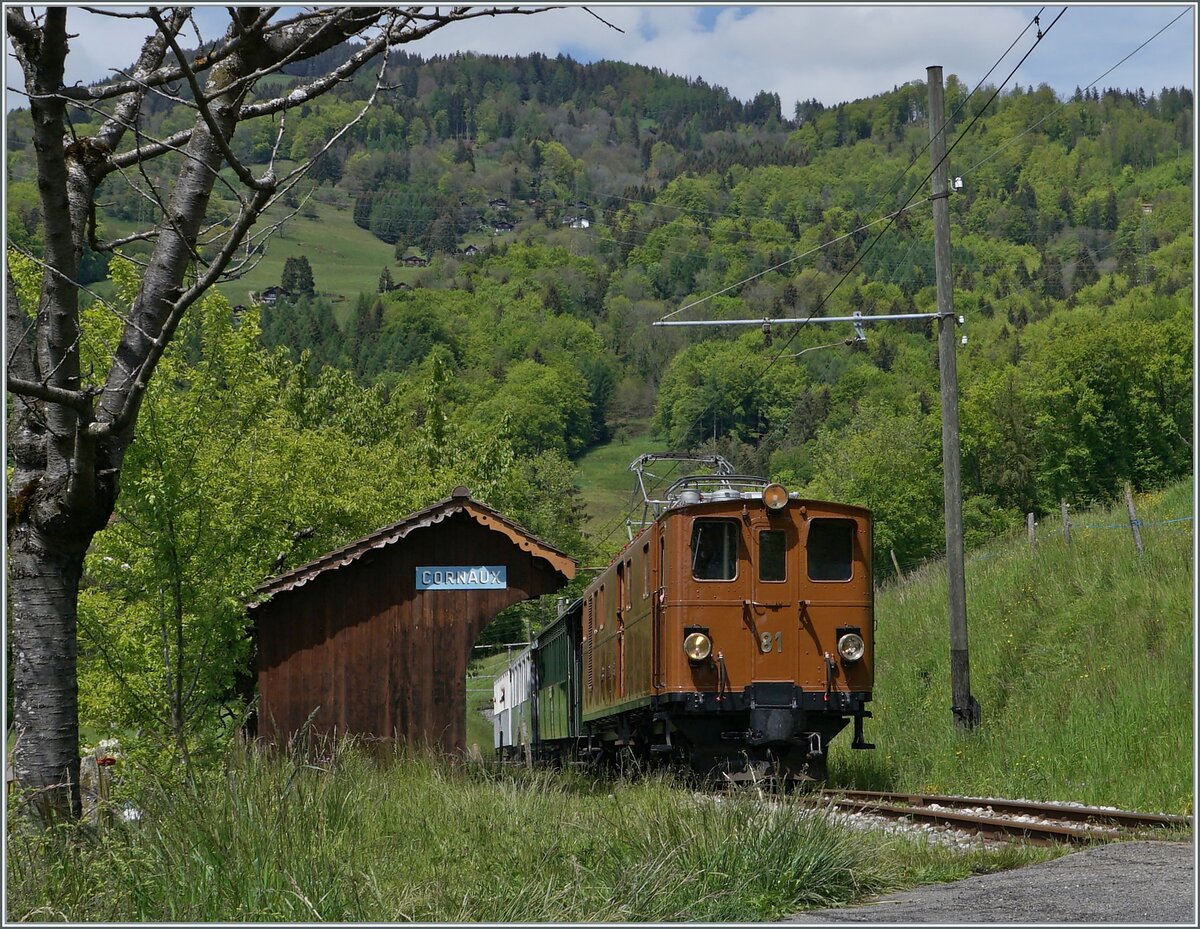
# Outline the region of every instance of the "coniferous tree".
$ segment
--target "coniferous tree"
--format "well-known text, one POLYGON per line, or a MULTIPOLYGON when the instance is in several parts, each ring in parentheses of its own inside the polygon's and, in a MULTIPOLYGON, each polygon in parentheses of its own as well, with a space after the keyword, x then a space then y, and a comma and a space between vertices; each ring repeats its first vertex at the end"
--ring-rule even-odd
POLYGON ((312 270, 307 257, 302 255, 290 257, 285 260, 284 266, 281 277, 281 287, 293 294, 314 295, 315 288, 312 270))
POLYGON ((1115 190, 1111 186, 1108 190, 1105 202, 1103 218, 1104 224, 1104 228, 1110 231, 1116 231, 1119 219, 1117 198, 1115 190))

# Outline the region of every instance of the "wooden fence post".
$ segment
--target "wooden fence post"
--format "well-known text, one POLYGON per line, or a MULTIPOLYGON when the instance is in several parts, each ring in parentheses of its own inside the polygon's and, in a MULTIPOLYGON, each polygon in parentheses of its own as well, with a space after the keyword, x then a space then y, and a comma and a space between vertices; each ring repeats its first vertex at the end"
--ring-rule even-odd
POLYGON ((1031 512, 1027 514, 1027 530, 1030 547, 1032 548, 1036 545, 1035 521, 1034 514, 1031 512))
POLYGON ((1063 531, 1067 546, 1069 547, 1071 543, 1070 528, 1070 524, 1068 512, 1068 504, 1064 499, 1060 501, 1063 531))
POLYGON ((897 577, 900 582, 904 582, 904 576, 900 568, 894 549, 890 549, 891 560, 893 564, 897 577))
POLYGON ((1137 517, 1130 483, 1126 482, 1124 489, 1131 529, 1133 536, 1137 552, 1139 555, 1143 553, 1144 547, 1140 531, 1140 521, 1137 517))

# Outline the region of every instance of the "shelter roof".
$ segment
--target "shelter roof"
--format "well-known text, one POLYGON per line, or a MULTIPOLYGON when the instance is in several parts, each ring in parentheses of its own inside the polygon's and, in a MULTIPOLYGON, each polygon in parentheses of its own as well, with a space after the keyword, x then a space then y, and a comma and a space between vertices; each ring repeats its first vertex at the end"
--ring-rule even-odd
POLYGON ((371 552, 398 543, 416 530, 425 529, 459 513, 464 513, 486 528, 504 535, 521 550, 545 561, 568 580, 574 579, 577 567, 576 562, 563 552, 534 536, 490 507, 470 497, 469 489, 461 485, 453 489, 451 496, 407 516, 398 521, 267 581, 255 588, 250 609, 265 603, 277 594, 301 587, 323 574, 349 565, 371 552))

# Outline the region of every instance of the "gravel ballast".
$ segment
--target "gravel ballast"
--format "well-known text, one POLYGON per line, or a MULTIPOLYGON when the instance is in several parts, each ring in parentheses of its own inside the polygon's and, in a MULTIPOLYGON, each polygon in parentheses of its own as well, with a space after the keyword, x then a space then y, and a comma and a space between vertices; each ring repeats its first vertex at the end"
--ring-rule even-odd
POLYGON ((846 908, 801 912, 784 922, 822 924, 839 922, 964 924, 973 923, 1074 923, 1175 924, 1196 925, 1195 844, 1186 842, 1130 841, 1102 845, 1046 862, 1009 871, 973 877, 950 883, 920 887, 878 898, 866 904, 846 908))

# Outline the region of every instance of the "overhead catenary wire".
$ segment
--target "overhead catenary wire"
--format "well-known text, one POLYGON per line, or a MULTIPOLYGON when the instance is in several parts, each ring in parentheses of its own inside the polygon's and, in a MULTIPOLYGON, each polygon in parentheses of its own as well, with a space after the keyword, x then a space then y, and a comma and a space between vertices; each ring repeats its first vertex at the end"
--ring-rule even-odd
MULTIPOLYGON (((851 266, 835 284, 808 317, 811 320, 815 315, 828 301, 833 294, 861 262, 885 233, 894 225, 895 219, 905 211, 912 202, 916 195, 937 169, 938 165, 935 165, 909 196, 901 208, 888 216, 883 218, 889 222, 886 227, 880 231, 864 251, 860 252, 851 266)), ((1065 7, 1045 31, 1039 31, 1036 41, 1021 59, 1016 66, 1002 84, 996 90, 988 101, 979 111, 955 141, 953 145, 949 147, 941 160, 943 161, 948 158, 950 153, 962 138, 966 135, 995 99, 1003 87, 1007 83, 1029 56, 1050 30, 1055 25, 1065 12, 1065 7)), ((749 389, 752 389, 766 374, 785 352, 800 331, 802 326, 796 325, 791 335, 777 354, 759 374, 755 378, 752 382, 749 389)), ((707 405, 694 420, 687 430, 689 432, 702 417, 707 414, 708 408, 707 405)), ((1016 43, 1015 41, 1002 56, 1000 60, 1007 56, 1016 43)), ((664 320, 680 312, 682 309, 661 318, 664 320)), ((742 284, 761 276, 761 273, 740 283, 742 284)), ((714 296, 720 295, 720 293, 727 292, 728 288, 725 290, 712 295, 705 299, 710 299, 714 296)), ((911 166, 911 163, 901 175, 901 179, 905 175, 911 166)), ((944 131, 945 125, 949 124, 949 119, 944 126, 940 127, 940 131, 944 131)), ((996 66, 995 64, 988 72, 989 76, 996 66)), ((614 530, 610 530, 604 541, 610 536, 614 530)), ((874 221, 871 225, 875 225, 884 219, 874 221)), ((1021 32, 1022 36, 1027 32, 1029 27, 1021 32)), ((1034 22, 1038 22, 1038 17, 1035 15, 1034 22)), ((785 265, 791 261, 782 263, 785 265)), ((698 303, 704 301, 696 301, 698 303)), ((959 111, 956 108, 955 112, 959 111)), ((629 519, 627 514, 626 519, 629 519)))
MULTIPOLYGON (((963 100, 958 105, 946 120, 942 128, 951 124, 956 116, 966 105, 987 79, 1033 25, 1037 23, 1045 7, 1042 7, 1038 14, 1024 28, 963 100)), ((763 275, 809 255, 811 251, 781 263, 773 268, 747 278, 709 296, 688 304, 662 317, 664 320, 701 304, 714 297, 719 296, 754 280, 763 275)), ((881 222, 891 219, 903 212, 911 206, 918 206, 930 201, 930 197, 912 204, 912 196, 899 210, 859 227, 846 235, 834 240, 836 242, 855 234, 881 222)), ((890 196, 900 185, 918 159, 927 151, 933 139, 929 139, 920 150, 914 153, 908 164, 899 174, 888 190, 886 196, 890 196)))
MULTIPOLYGON (((1041 118, 998 148, 985 158, 973 165, 964 172, 964 177, 1000 154, 1012 145, 1046 121, 1064 109, 1072 101, 1068 99, 1055 109, 1041 118)), ((1086 90, 1094 88, 1098 83, 1148 45, 1160 35, 1186 15, 1189 9, 1185 9, 1170 22, 1165 25, 1082 89, 1086 90)))
MULTIPOLYGON (((901 210, 875 220, 845 234, 777 264, 684 306, 661 317, 660 321, 664 321, 678 314, 745 285, 761 277, 833 245, 882 222, 888 221, 890 225, 899 214, 909 207, 907 203, 901 210)), ((927 197, 914 206, 929 202, 927 197)))
MULTIPOLYGON (((956 147, 979 120, 1004 87, 1065 13, 1068 8, 1064 7, 1047 28, 1039 33, 1034 43, 982 107, 947 149, 944 155, 915 188, 896 215, 902 213, 919 191, 929 180, 942 162, 946 160, 956 147)), ((888 224, 855 259, 851 266, 827 294, 809 316, 810 320, 822 309, 824 305, 894 223, 893 219, 888 224)), ((755 379, 751 386, 763 377, 785 353, 800 330, 800 326, 797 325, 778 353, 755 379)))

